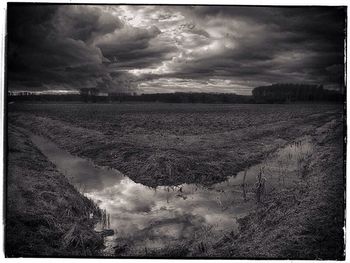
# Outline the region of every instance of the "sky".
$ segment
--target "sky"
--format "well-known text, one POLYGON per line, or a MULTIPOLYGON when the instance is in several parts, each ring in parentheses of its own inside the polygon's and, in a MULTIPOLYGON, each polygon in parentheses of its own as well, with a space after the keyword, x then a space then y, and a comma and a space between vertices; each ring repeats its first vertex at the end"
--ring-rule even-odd
POLYGON ((32 5, 9 4, 7 16, 7 74, 9 91, 75 92, 82 88, 97 88, 104 92, 164 93, 169 92, 219 92, 249 95, 254 87, 279 83, 323 84, 325 88, 340 89, 344 81, 344 47, 346 10, 342 7, 261 7, 235 6, 166 6, 144 5, 32 5))

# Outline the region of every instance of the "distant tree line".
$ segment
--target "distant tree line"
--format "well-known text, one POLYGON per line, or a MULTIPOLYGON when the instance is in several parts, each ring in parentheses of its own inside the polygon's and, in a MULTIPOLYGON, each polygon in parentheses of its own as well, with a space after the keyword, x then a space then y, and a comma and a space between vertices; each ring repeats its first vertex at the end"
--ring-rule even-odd
POLYGON ((301 101, 328 101, 339 102, 343 101, 343 95, 339 92, 331 90, 324 89, 322 85, 291 84, 275 84, 267 86, 262 86, 254 88, 252 92, 255 103, 287 103, 301 101))
POLYGON ((125 102, 153 102, 176 103, 254 103, 252 96, 247 96, 225 93, 226 94, 220 93, 167 93, 145 94, 110 93, 99 93, 94 90, 92 92, 85 90, 79 94, 49 95, 43 95, 45 94, 37 95, 28 93, 15 95, 13 94, 9 94, 8 99, 9 102, 14 101, 22 102, 31 101, 43 102, 56 101, 60 102, 69 101, 80 101, 88 103, 102 103, 125 102))
POLYGON ((82 88, 80 89, 80 93, 81 99, 85 102, 89 102, 89 101, 93 102, 97 102, 97 100, 99 96, 99 90, 96 88, 82 88))
POLYGON ((7 98, 8 102, 60 102, 74 102, 81 101, 81 96, 78 94, 55 94, 57 95, 49 94, 38 94, 40 95, 30 93, 24 94, 18 93, 20 94, 8 94, 7 98))
POLYGON ((335 91, 324 89, 322 85, 288 84, 274 84, 269 86, 263 86, 254 88, 252 92, 252 96, 239 95, 231 93, 187 93, 183 92, 169 93, 142 94, 112 93, 102 92, 95 88, 84 88, 80 90, 80 94, 49 95, 45 94, 37 95, 27 92, 16 94, 12 93, 8 93, 8 101, 24 101, 30 101, 47 102, 51 101, 64 102, 76 102, 80 101, 88 103, 102 103, 125 102, 153 102, 176 103, 225 103, 229 104, 240 103, 291 103, 300 101, 309 102, 327 101, 334 102, 343 102, 343 95, 335 91))
POLYGON ((147 102, 154 102, 177 103, 253 103, 252 96, 246 96, 229 93, 191 93, 178 92, 174 93, 166 93, 144 94, 137 95, 125 94, 109 94, 111 101, 118 101, 122 102, 124 101, 147 102))

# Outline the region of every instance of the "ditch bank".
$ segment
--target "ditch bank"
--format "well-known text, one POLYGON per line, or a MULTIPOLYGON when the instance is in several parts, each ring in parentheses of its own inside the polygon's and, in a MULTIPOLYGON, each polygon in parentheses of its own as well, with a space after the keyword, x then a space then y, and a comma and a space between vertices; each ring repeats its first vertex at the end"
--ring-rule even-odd
POLYGON ((48 158, 62 172, 87 196, 99 203, 100 207, 107 210, 111 218, 111 227, 116 234, 105 239, 107 248, 104 252, 104 256, 176 257, 194 257, 265 258, 342 259, 342 204, 340 187, 342 180, 341 163, 338 158, 342 148, 339 144, 342 133, 340 121, 334 120, 316 129, 313 136, 304 136, 280 149, 262 162, 229 178, 224 182, 213 184, 209 187, 192 184, 151 188, 133 181, 116 170, 96 166, 87 160, 76 157, 59 148, 52 142, 40 136, 31 136, 34 143, 48 158), (258 195, 256 182, 258 173, 264 182, 264 187, 258 195), (332 208, 331 199, 338 204, 332 208), (332 176, 325 179, 326 173, 332 176))
POLYGON ((199 251, 194 255, 218 257, 253 259, 276 259, 345 260, 345 240, 344 236, 345 218, 345 193, 344 160, 343 127, 341 119, 335 119, 315 129, 312 140, 314 146, 308 162, 300 179, 287 187, 276 189, 265 196, 265 201, 247 216, 238 220, 240 228, 238 233, 233 235, 228 234, 221 240, 203 252, 199 251))
POLYGON ((80 194, 68 181, 66 177, 59 173, 54 166, 32 143, 26 133, 10 124, 8 130, 7 166, 6 187, 6 209, 5 234, 6 240, 5 253, 6 257, 27 257, 48 256, 52 257, 59 256, 71 257, 78 256, 96 256, 103 247, 103 238, 94 231, 94 226, 101 214, 100 209, 89 199, 80 194))
MULTIPOLYGON (((128 245, 133 244, 134 240, 126 237, 120 237, 112 246, 114 256, 132 256, 167 257, 202 257, 257 258, 280 258, 317 259, 344 259, 344 242, 343 238, 344 214, 344 203, 343 144, 343 133, 342 120, 338 119, 323 125, 314 127, 310 133, 313 149, 302 172, 297 175, 297 180, 291 184, 279 182, 283 187, 270 189, 258 206, 253 205, 249 215, 237 218, 228 210, 230 217, 227 222, 237 220, 239 227, 238 231, 232 231, 225 229, 213 238, 211 226, 205 225, 199 228, 190 228, 193 221, 204 223, 191 215, 181 216, 181 223, 170 218, 164 218, 164 222, 157 221, 149 222, 150 227, 142 230, 135 240, 139 240, 143 237, 147 237, 150 233, 165 234, 176 243, 163 242, 167 246, 160 248, 145 248, 142 244, 137 251, 127 249, 128 245), (188 230, 194 230, 195 241, 188 241, 185 236, 181 235, 180 241, 178 234, 182 232, 193 233, 188 230), (166 231, 170 225, 172 231, 166 231), (175 226, 180 226, 180 232, 175 226)), ((163 203, 157 206, 162 213, 167 210, 165 205, 170 201, 180 204, 199 196, 199 200, 210 193, 217 192, 218 199, 212 196, 213 206, 201 212, 211 215, 214 211, 226 211, 234 206, 232 198, 227 199, 223 198, 225 190, 234 188, 232 184, 227 186, 223 181, 222 188, 205 190, 194 185, 199 190, 189 187, 190 194, 186 194, 187 189, 180 186, 165 189, 148 189, 148 193, 154 192, 163 199, 163 203)), ((126 200, 131 201, 131 206, 120 211, 124 213, 131 213, 133 208, 138 213, 142 215, 152 210, 144 203, 138 203, 132 197, 140 192, 133 186, 125 188, 137 190, 131 196, 125 195, 126 200)), ((236 202, 243 195, 238 191, 231 191, 236 193, 236 202)), ((248 200, 255 202, 254 195, 247 193, 248 200)), ((39 165, 43 163, 39 159, 30 163, 39 165)), ((25 154, 20 158, 23 162, 29 155, 25 154)), ((147 187, 143 185, 142 192, 146 192, 147 187)), ((124 181, 123 186, 130 186, 128 182, 124 181)), ((162 244, 162 238, 159 238, 158 244, 162 244)), ((125 228, 127 234, 131 228, 125 228)), ((99 198, 108 197, 100 194, 99 198)), ((119 226, 117 230, 124 229, 119 226)), ((150 196, 142 201, 148 200, 150 196)), ((123 222, 116 220, 117 223, 123 222)))

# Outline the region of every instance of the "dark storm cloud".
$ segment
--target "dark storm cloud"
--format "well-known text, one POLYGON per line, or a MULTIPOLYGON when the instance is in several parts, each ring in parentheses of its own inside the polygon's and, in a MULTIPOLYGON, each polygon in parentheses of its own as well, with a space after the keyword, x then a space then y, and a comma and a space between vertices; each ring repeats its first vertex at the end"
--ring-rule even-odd
POLYGON ((20 5, 10 4, 8 10, 8 73, 10 89, 53 89, 58 88, 77 89, 81 87, 97 87, 105 89, 134 90, 138 86, 143 91, 149 92, 162 90, 167 91, 205 90, 231 92, 249 93, 254 86, 279 82, 293 82, 318 83, 333 86, 343 86, 344 78, 344 46, 346 9, 342 7, 302 7, 298 8, 284 7, 187 6, 90 6, 20 5))
POLYGON ((218 45, 211 50, 203 50, 202 54, 197 54, 189 63, 173 63, 172 67, 176 69, 170 75, 177 77, 200 78, 204 75, 215 77, 234 77, 242 79, 258 80, 271 83, 280 81, 299 82, 312 82, 330 84, 336 80, 327 72, 329 67, 336 67, 338 73, 337 84, 342 85, 343 80, 340 73, 344 72, 344 45, 345 13, 344 8, 270 8, 248 7, 195 7, 187 12, 192 15, 197 22, 203 24, 219 33, 223 43, 227 42, 233 45, 218 45))
POLYGON ((156 42, 154 41, 161 32, 156 26, 151 26, 147 28, 140 28, 129 26, 125 26, 124 28, 111 34, 109 34, 95 41, 96 46, 100 48, 105 57, 112 61, 118 62, 118 66, 122 68, 141 68, 159 63, 161 59, 176 49, 174 47, 165 45, 161 42, 156 42))
POLYGON ((93 8, 86 8, 79 6, 71 6, 64 8, 60 8, 57 13, 53 22, 54 25, 62 36, 84 41, 85 42, 89 42, 94 40, 94 38, 103 35, 113 32, 118 28, 122 28, 123 26, 122 22, 116 17, 106 12, 101 11, 101 9, 93 8))
MULTIPOLYGON (((116 85, 118 81, 111 76, 109 60, 103 56, 101 49, 92 44, 95 38, 112 32, 123 27, 122 21, 97 7, 71 6, 60 6, 10 5, 8 12, 8 33, 9 55, 8 64, 9 88, 17 89, 34 88, 44 89, 61 86, 70 89, 78 89, 82 87, 103 87, 107 89, 126 89, 133 88, 132 82, 127 86, 120 87, 116 85)), ((126 73, 132 81, 133 78, 126 73)))

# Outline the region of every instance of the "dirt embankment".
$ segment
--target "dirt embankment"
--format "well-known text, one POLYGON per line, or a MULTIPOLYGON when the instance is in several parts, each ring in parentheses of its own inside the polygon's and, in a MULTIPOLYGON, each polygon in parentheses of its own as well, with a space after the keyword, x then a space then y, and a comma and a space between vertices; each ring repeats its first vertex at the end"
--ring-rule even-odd
POLYGON ((6 199, 7 197, 5 233, 6 237, 6 256, 10 257, 53 256, 77 256, 98 255, 98 251, 103 245, 103 239, 93 231, 95 219, 90 219, 90 213, 94 213, 95 217, 100 216, 100 211, 94 203, 82 195, 70 184, 64 176, 56 171, 54 165, 47 160, 34 146, 25 133, 10 124, 8 132, 8 158, 6 199))

